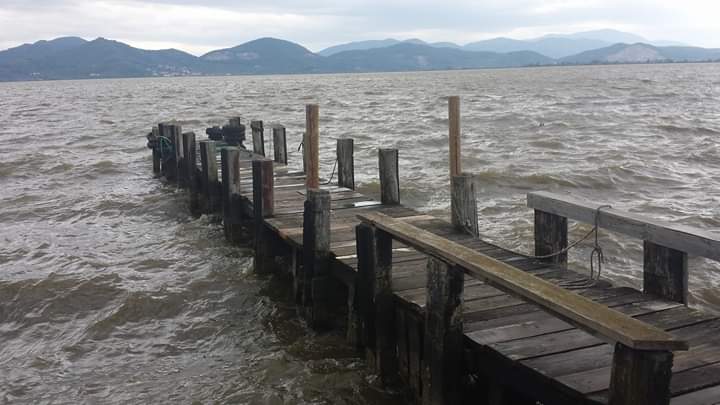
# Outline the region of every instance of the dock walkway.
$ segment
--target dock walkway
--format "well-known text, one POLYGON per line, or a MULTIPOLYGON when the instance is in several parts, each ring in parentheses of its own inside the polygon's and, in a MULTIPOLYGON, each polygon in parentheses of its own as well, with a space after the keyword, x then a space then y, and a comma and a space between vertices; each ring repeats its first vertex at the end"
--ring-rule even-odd
MULTIPOLYGON (((373 280, 362 281, 357 228, 361 223, 360 215, 381 213, 489 257, 670 334, 689 345, 689 351, 675 351, 669 387, 670 404, 679 405, 720 403, 720 316, 688 308, 684 302, 664 293, 652 294, 625 287, 617 287, 605 280, 592 280, 581 270, 570 268, 561 260, 542 260, 516 254, 486 241, 451 223, 400 205, 398 201, 384 204, 347 187, 327 184, 318 186, 330 198, 327 272, 330 277, 345 288, 348 337, 349 343, 368 349, 369 364, 381 373, 391 369, 418 403, 428 403, 428 372, 426 309, 429 298, 428 261, 432 254, 396 240, 392 241, 391 279, 392 303, 389 316, 395 330, 382 332, 365 323, 377 286, 373 280), (382 333, 391 339, 391 364, 380 354, 382 333)), ((547 307, 465 273, 461 294, 462 357, 456 367, 462 371, 462 397, 464 402, 499 404, 531 403, 556 404, 622 404, 651 402, 630 402, 610 398, 613 366, 618 344, 555 313, 547 307)), ((179 156, 175 173, 194 173, 198 180, 187 180, 197 199, 233 201, 230 195, 212 197, 221 191, 231 194, 235 190, 242 218, 234 222, 246 225, 259 224, 272 236, 259 241, 273 246, 269 254, 294 280, 299 306, 308 300, 301 295, 313 293, 303 283, 303 267, 307 267, 307 226, 308 180, 305 173, 292 171, 283 164, 270 164, 271 190, 262 189, 263 175, 253 161, 269 161, 261 155, 241 150, 237 153, 239 165, 234 174, 236 188, 228 189, 222 167, 214 168, 217 173, 208 175, 208 165, 198 156, 189 157, 196 162, 191 169, 179 163, 184 160, 179 156), (256 210, 254 205, 269 198, 271 211, 256 210), (263 190, 260 200, 254 190, 263 190), (263 211, 261 223, 255 214, 263 211)), ((225 147, 218 143, 211 148, 218 157, 225 147)), ((201 148, 189 146, 197 155, 202 153, 201 148)), ((212 202, 200 205, 211 211, 212 202)))

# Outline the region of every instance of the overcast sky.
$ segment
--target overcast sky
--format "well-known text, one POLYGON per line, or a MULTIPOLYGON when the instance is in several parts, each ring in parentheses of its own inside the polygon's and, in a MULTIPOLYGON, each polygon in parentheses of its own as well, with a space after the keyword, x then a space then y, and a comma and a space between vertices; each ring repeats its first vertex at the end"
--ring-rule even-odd
POLYGON ((91 39, 101 36, 149 49, 176 48, 196 54, 223 47, 233 46, 259 37, 270 36, 297 42, 315 51, 334 44, 356 40, 392 38, 402 39, 417 38, 429 41, 451 41, 463 44, 472 41, 500 36, 524 39, 551 33, 565 33, 604 28, 612 28, 635 33, 652 40, 671 40, 707 47, 720 47, 720 0, 712 0, 381 0, 104 0, 93 1, 71 0, 0 0, 0 49, 38 40, 73 35, 91 39))

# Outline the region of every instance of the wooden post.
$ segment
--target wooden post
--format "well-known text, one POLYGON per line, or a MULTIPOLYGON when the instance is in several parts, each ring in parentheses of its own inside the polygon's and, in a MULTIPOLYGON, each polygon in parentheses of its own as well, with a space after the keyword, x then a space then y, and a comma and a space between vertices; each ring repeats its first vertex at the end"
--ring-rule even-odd
POLYGON ((673 353, 668 351, 649 351, 635 350, 625 346, 620 343, 616 343, 612 366, 609 397, 609 405, 668 405, 670 401, 670 382, 672 373, 673 353))
POLYGON ((253 140, 253 149, 254 153, 265 156, 264 139, 264 134, 263 121, 259 120, 252 120, 251 123, 251 128, 253 140))
POLYGON ((381 194, 381 203, 387 205, 395 205, 400 204, 399 171, 398 164, 398 149, 385 149, 381 148, 379 151, 379 171, 381 194))
POLYGON ((353 156, 354 142, 352 138, 337 139, 337 147, 336 151, 337 155, 337 164, 338 186, 341 187, 345 187, 355 190, 354 169, 354 160, 353 156))
MULTIPOLYGON (((561 251, 568 247, 568 229, 567 218, 535 209, 534 219, 535 256, 543 256, 553 254, 561 251)), ((556 263, 565 266, 567 265, 567 252, 560 254, 543 260, 552 263, 556 263)))
POLYGON ((450 174, 450 178, 460 175, 461 171, 460 133, 460 100, 458 96, 452 96, 448 98, 449 116, 449 152, 450 174))
POLYGON ((159 128, 160 136, 165 138, 162 142, 171 144, 173 148, 173 152, 166 151, 170 156, 163 156, 162 171, 167 181, 177 181, 177 170, 176 151, 177 147, 175 138, 176 128, 175 124, 165 123, 159 123, 159 128))
POLYGON ((271 270, 274 257, 272 246, 272 235, 269 229, 265 225, 264 218, 273 216, 274 212, 274 184, 273 161, 268 159, 256 159, 252 161, 253 187, 253 212, 255 236, 255 248, 254 267, 256 272, 262 273, 266 273, 271 270))
POLYGON ((173 140, 175 147, 176 176, 177 187, 182 188, 186 187, 186 183, 185 179, 186 173, 184 165, 185 150, 184 141, 181 128, 179 125, 174 125, 173 140))
POLYGON ((190 191, 189 196, 190 210, 193 215, 197 214, 199 210, 199 191, 200 185, 197 167, 197 160, 196 137, 194 132, 187 132, 183 134, 183 143, 185 146, 185 157, 186 183, 190 191))
POLYGON ((308 104, 306 107, 306 129, 304 137, 304 150, 306 170, 306 187, 309 189, 319 188, 319 107, 315 104, 308 104))
POLYGON ((465 173, 451 177, 451 216, 452 224, 458 229, 466 232, 475 236, 479 236, 478 217, 476 195, 473 176, 469 174, 465 173))
POLYGON ((202 187, 204 211, 209 214, 217 212, 220 207, 220 185, 218 179, 218 175, 216 155, 216 141, 202 140, 200 143, 200 147, 202 170, 202 187))
POLYGON ((644 241, 644 264, 643 291, 648 294, 654 294, 667 299, 685 304, 687 304, 688 298, 688 257, 687 253, 653 243, 648 241, 644 241))
POLYGON ((398 362, 396 349, 395 328, 395 323, 392 286, 392 236, 386 232, 376 229, 374 237, 375 255, 373 287, 373 300, 375 308, 375 328, 376 362, 377 371, 384 385, 392 384, 397 375, 398 362))
POLYGON ((427 285, 425 314, 424 356, 423 373, 423 404, 434 405, 456 404, 461 402, 461 388, 463 356, 463 325, 462 321, 463 299, 463 286, 464 274, 461 268, 450 265, 434 258, 429 258, 427 265, 427 285))
POLYGON ((287 153, 286 130, 284 126, 280 125, 275 125, 273 128, 273 139, 274 159, 275 163, 287 165, 288 160, 287 153))
POLYGON ((240 149, 236 147, 226 147, 221 150, 222 201, 224 234, 227 240, 233 242, 238 242, 241 233, 240 224, 241 220, 240 203, 240 149))
POLYGON ((303 261, 304 265, 303 276, 303 303, 310 323, 313 328, 321 328, 329 326, 330 319, 329 312, 329 298, 330 278, 329 274, 330 244, 330 216, 331 198, 328 190, 308 189, 304 210, 303 237, 303 261))
POLYGON ((366 350, 366 357, 371 369, 376 369, 375 358, 376 349, 375 338, 375 311, 373 299, 374 295, 375 265, 377 261, 376 257, 375 242, 375 228, 368 224, 360 223, 356 228, 356 239, 357 265, 358 273, 355 287, 357 299, 355 306, 360 323, 360 343, 366 350))
POLYGON ((159 130, 160 129, 156 126, 152 128, 152 135, 155 139, 155 143, 152 149, 153 167, 153 172, 156 176, 160 174, 161 170, 160 139, 158 138, 160 134, 159 130))

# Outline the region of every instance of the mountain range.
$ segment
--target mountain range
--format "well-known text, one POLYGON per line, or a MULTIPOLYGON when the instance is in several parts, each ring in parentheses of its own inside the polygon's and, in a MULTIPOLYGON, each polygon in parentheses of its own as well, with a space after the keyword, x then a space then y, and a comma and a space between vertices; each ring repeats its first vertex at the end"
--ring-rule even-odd
POLYGON ((135 48, 121 42, 100 38, 89 41, 76 37, 65 37, 23 45, 0 52, 0 81, 141 77, 211 75, 317 73, 439 70, 537 66, 564 64, 637 63, 720 61, 720 50, 678 45, 667 41, 652 44, 640 37, 616 31, 605 30, 567 35, 552 35, 530 40, 518 40, 500 38, 470 43, 462 46, 448 42, 428 43, 417 39, 402 41, 392 39, 356 42, 334 46, 315 53, 293 42, 271 38, 261 38, 230 48, 216 50, 198 57, 179 50, 146 50, 135 48))

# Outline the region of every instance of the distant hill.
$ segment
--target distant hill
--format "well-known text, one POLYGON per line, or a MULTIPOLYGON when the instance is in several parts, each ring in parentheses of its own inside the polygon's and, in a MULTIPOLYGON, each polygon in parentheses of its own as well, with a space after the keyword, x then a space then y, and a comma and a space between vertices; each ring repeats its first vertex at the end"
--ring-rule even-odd
POLYGON ((553 38, 547 37, 539 39, 523 41, 506 38, 498 38, 470 43, 464 46, 463 49, 474 51, 510 52, 523 51, 529 51, 536 52, 551 58, 560 58, 589 50, 611 45, 611 43, 593 39, 553 38))
POLYGON ((69 79, 208 75, 366 72, 493 68, 567 64, 620 63, 720 61, 720 50, 681 46, 660 47, 645 43, 617 44, 584 51, 558 58, 543 55, 567 53, 601 40, 548 37, 532 42, 501 38, 469 44, 464 47, 451 43, 428 43, 415 39, 397 42, 392 45, 342 51, 326 56, 319 55, 296 43, 274 38, 262 38, 233 47, 213 51, 199 57, 175 49, 157 50, 138 49, 121 42, 100 38, 90 41, 74 37, 66 37, 23 45, 0 52, 0 81, 69 79), (522 50, 529 46, 536 50, 522 50))
POLYGON ((652 45, 641 43, 633 44, 617 44, 607 47, 588 51, 575 55, 560 59, 559 62, 565 64, 585 64, 608 63, 638 63, 672 61, 681 62, 720 61, 720 49, 710 49, 694 47, 657 47, 652 45))
POLYGON ((390 47, 365 50, 347 51, 329 56, 328 60, 333 71, 363 72, 425 70, 482 68, 495 67, 512 67, 547 64, 552 64, 553 60, 537 53, 529 52, 516 52, 505 54, 490 52, 472 52, 449 48, 444 48, 408 43, 401 43, 390 47))
POLYGON ((196 56, 177 50, 143 50, 115 41, 99 38, 91 41, 72 39, 59 41, 55 40, 44 43, 38 42, 23 50, 24 55, 32 55, 32 58, 15 59, 11 55, 18 52, 17 47, 0 53, 0 79, 5 80, 77 79, 107 77, 133 77, 201 74, 202 69, 196 56))
POLYGON ((403 43, 407 43, 419 45, 427 45, 433 47, 462 49, 460 45, 450 42, 440 42, 430 43, 417 39, 399 40, 391 38, 380 40, 372 40, 352 42, 329 47, 318 52, 318 55, 325 56, 330 56, 341 52, 357 50, 365 50, 388 47, 403 43))
POLYGON ((207 67, 211 72, 229 74, 242 74, 261 73, 265 74, 292 73, 309 73, 323 71, 324 58, 295 43, 283 40, 271 38, 260 38, 232 48, 218 50, 210 52, 199 58, 206 62, 210 62, 207 67))
POLYGON ((599 41, 609 44, 622 43, 640 43, 638 42, 646 43, 650 42, 647 39, 635 34, 611 29, 602 29, 600 30, 587 31, 568 34, 551 34, 544 36, 538 39, 556 38, 575 39, 587 39, 599 41))

